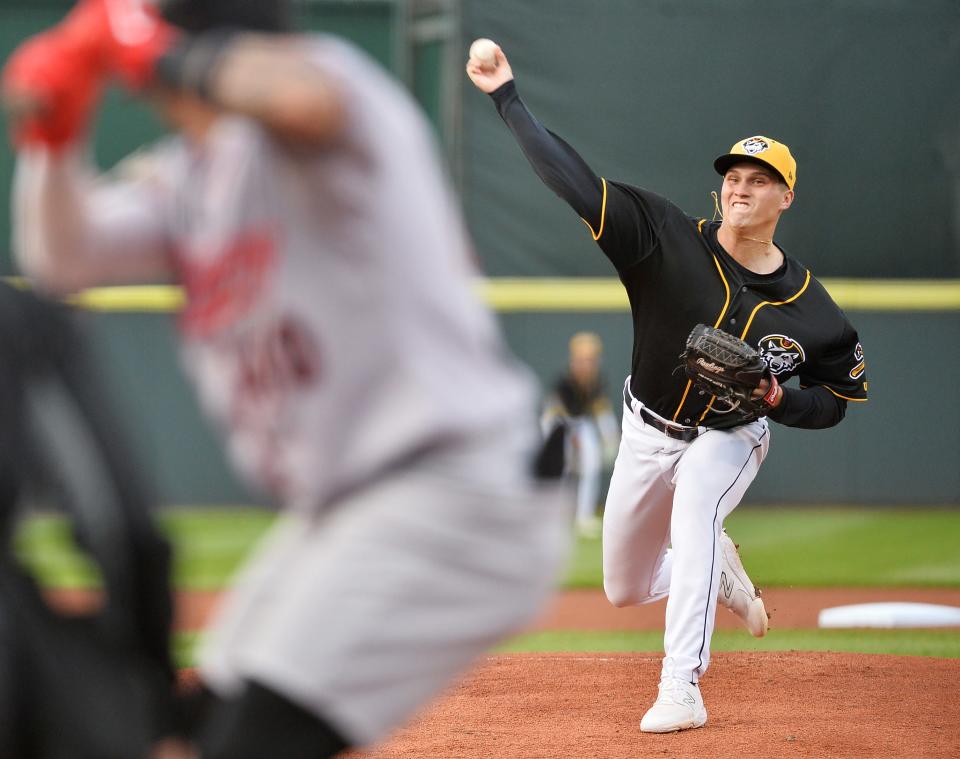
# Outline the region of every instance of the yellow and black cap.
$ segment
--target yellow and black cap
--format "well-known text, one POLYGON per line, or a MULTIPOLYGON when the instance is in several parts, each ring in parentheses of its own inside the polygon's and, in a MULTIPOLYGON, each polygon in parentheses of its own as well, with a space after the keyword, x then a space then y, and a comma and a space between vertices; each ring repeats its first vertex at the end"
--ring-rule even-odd
POLYGON ((759 164, 771 169, 785 182, 789 189, 793 189, 796 179, 797 164, 790 151, 786 145, 768 137, 758 135, 739 141, 732 146, 729 152, 718 157, 714 162, 715 169, 723 177, 732 165, 742 162, 750 162, 759 164))

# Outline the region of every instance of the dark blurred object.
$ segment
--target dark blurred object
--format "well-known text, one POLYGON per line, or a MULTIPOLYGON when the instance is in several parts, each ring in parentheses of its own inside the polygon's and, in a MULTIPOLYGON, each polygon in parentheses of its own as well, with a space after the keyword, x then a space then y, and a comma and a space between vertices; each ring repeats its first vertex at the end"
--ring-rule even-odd
POLYGON ((282 32, 292 30, 290 3, 285 0, 158 0, 157 5, 162 16, 173 25, 192 33, 198 33, 214 29, 226 28, 270 32, 282 32))
POLYGON ((0 740, 0 757, 7 759, 132 759, 146 756, 153 741, 168 730, 175 676, 170 654, 172 599, 169 585, 170 549, 155 527, 150 514, 151 499, 110 410, 68 309, 0 283, 0 478, 0 740), (95 612, 67 617, 49 607, 32 577, 17 563, 11 540, 27 497, 64 511, 77 545, 100 568, 105 602, 95 612))

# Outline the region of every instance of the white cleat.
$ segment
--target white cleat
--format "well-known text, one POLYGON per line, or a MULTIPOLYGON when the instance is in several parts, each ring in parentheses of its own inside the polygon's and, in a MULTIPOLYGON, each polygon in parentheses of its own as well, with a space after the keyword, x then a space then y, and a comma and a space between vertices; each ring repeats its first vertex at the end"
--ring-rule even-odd
POLYGON ((741 619, 748 630, 755 637, 763 637, 768 630, 769 618, 762 599, 749 578, 739 557, 737 547, 724 529, 720 535, 721 558, 721 573, 717 600, 741 619))
POLYGON ((671 678, 664 678, 660 681, 658 698, 642 719, 640 725, 641 731, 651 733, 667 733, 702 727, 707 721, 707 713, 698 686, 683 679, 671 678))

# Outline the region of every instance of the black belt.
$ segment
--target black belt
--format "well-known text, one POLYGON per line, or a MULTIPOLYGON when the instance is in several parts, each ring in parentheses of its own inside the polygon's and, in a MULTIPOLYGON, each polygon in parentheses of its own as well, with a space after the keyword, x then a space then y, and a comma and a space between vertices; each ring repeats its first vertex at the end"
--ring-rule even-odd
MULTIPOLYGON (((645 407, 641 406, 640 411, 640 415, 644 422, 654 427, 670 438, 686 442, 689 442, 697 438, 701 433, 700 429, 696 427, 688 428, 682 428, 674 426, 662 421, 651 413, 645 407)), ((633 409, 632 399, 628 387, 624 386, 624 399, 628 409, 633 409)))

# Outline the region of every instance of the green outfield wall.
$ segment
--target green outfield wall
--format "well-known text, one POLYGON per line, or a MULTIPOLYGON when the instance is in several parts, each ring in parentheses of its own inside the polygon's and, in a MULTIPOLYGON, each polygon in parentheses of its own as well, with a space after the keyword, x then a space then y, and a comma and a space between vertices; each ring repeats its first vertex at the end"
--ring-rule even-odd
MULTIPOLYGON (((846 420, 836 428, 822 431, 793 430, 773 424, 771 452, 746 500, 765 503, 960 504, 960 405, 954 400, 951 379, 960 369, 955 347, 960 343, 960 306, 931 308, 929 295, 922 287, 901 291, 896 311, 865 295, 849 292, 847 298, 860 299, 861 307, 848 311, 865 346, 871 398, 867 404, 850 404, 846 420)), ((175 322, 165 310, 178 298, 175 292, 163 291, 153 300, 136 291, 131 298, 108 290, 87 299, 88 306, 111 309, 84 313, 116 402, 155 474, 164 503, 262 502, 235 480, 216 445, 216 433, 204 422, 177 366, 175 322), (129 313, 138 300, 158 310, 154 313, 129 313)), ((568 336, 581 329, 595 330, 604 340, 606 388, 615 405, 628 367, 632 333, 629 314, 624 308, 600 302, 595 286, 584 291, 585 299, 577 301, 575 283, 569 283, 565 298, 546 307, 535 283, 522 298, 514 282, 493 281, 480 288, 489 302, 500 304, 500 319, 511 348, 532 369, 542 387, 548 385, 564 367, 568 336)), ((936 283, 943 303, 960 299, 960 282, 936 283)))
MULTIPOLYGON (((497 285, 484 294, 499 311, 508 343, 546 384, 562 369, 569 334, 582 329, 595 329, 606 342, 608 391, 616 399, 630 352, 630 320, 611 268, 592 242, 580 220, 535 177, 488 101, 462 75, 469 40, 482 35, 498 40, 511 58, 523 97, 545 123, 570 141, 600 174, 660 191, 693 215, 712 216, 713 157, 740 137, 763 132, 791 144, 799 163, 796 202, 782 221, 777 240, 824 279, 853 319, 865 346, 872 400, 853 408, 841 427, 820 433, 774 428, 772 452, 747 500, 770 502, 960 503, 960 408, 951 385, 960 368, 956 347, 960 342, 960 169, 960 1, 948 0, 597 0, 298 0, 298 24, 348 36, 366 49, 412 91, 432 122, 462 200, 481 266, 497 285)), ((115 396, 169 503, 260 501, 233 478, 177 367, 172 309, 179 300, 175 290, 102 293, 93 299, 98 308, 111 299, 116 309, 86 314, 115 396)), ((104 168, 164 131, 158 119, 126 93, 111 90, 96 120, 96 158, 104 168)), ((0 56, 64 14, 68 0, 0 0, 0 56)), ((13 273, 8 255, 11 151, 0 141, 0 275, 13 273)))
MULTIPOLYGON (((743 137, 762 133, 788 143, 798 161, 796 199, 778 227, 778 241, 821 277, 960 277, 960 98, 956 94, 960 65, 960 3, 955 0, 563 0, 478 0, 464 3, 464 38, 489 37, 498 41, 510 59, 520 94, 543 123, 569 142, 601 176, 638 185, 667 196, 690 215, 712 217, 714 206, 709 192, 720 188, 712 160, 743 137)), ((468 84, 463 100, 464 196, 468 215, 489 276, 607 276, 612 272, 579 219, 536 178, 485 94, 468 84)))

